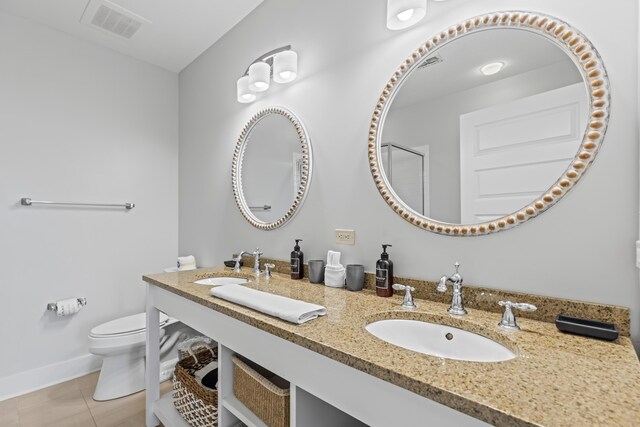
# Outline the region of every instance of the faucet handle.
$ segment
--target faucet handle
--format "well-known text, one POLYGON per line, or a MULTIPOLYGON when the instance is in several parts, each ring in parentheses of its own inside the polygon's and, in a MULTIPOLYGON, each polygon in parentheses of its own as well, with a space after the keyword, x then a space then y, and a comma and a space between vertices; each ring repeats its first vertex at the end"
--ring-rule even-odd
POLYGON ((415 290, 415 288, 407 285, 399 284, 398 285, 397 283, 392 285, 393 289, 398 290, 404 290, 408 292, 414 292, 415 290))
POLYGON ((515 308, 521 311, 530 312, 535 311, 538 309, 535 305, 527 303, 513 303, 511 308, 515 308))
POLYGON ((266 263, 264 267, 265 267, 264 273, 264 277, 268 279, 272 277, 271 273, 271 269, 275 268, 275 264, 270 263, 266 263))
POLYGON ((437 287, 436 290, 441 293, 445 292, 447 289, 446 285, 449 278, 446 275, 441 277, 437 287))
POLYGON ((417 307, 413 300, 413 297, 411 293, 415 291, 415 288, 407 285, 397 284, 393 284, 392 287, 396 290, 404 290, 405 292, 403 302, 400 307, 407 310, 415 309, 417 307))
POLYGON ((241 267, 240 263, 242 260, 242 256, 248 252, 245 251, 241 251, 237 256, 235 260, 234 271, 234 272, 239 273, 241 272, 241 267))
POLYGON ((502 316, 502 318, 498 325, 501 328, 509 330, 519 330, 521 329, 517 323, 516 317, 513 313, 512 309, 517 309, 521 311, 529 312, 537 310, 537 308, 535 305, 527 303, 514 303, 510 301, 499 301, 498 304, 506 308, 502 316))
POLYGON ((259 256, 263 255, 263 252, 260 252, 260 249, 257 247, 255 251, 253 253, 254 256, 258 255, 259 256))
POLYGON ((460 263, 456 261, 453 265, 454 265, 455 269, 455 270, 456 275, 459 271, 460 263))
POLYGON ((522 311, 528 311, 528 312, 537 310, 537 307, 535 305, 527 303, 514 303, 510 301, 500 301, 497 303, 501 306, 505 306, 507 308, 505 309, 515 308, 522 311))

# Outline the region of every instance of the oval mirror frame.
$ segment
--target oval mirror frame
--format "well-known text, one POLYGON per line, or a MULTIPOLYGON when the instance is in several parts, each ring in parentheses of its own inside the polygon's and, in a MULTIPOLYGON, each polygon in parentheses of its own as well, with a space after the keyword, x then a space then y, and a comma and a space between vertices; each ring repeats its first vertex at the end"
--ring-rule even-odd
POLYGON ((459 23, 437 34, 421 45, 404 61, 391 77, 378 99, 371 121, 368 138, 368 157, 371 172, 378 191, 390 207, 405 220, 418 227, 438 234, 454 236, 475 236, 489 234, 508 229, 532 219, 548 209, 565 196, 580 179, 593 161, 602 143, 607 128, 610 110, 610 90, 606 69, 596 49, 584 35, 568 24, 558 19, 540 13, 520 11, 504 11, 478 16, 459 23), (457 224, 437 221, 415 212, 396 195, 382 170, 381 143, 383 122, 395 96, 404 81, 424 58, 448 43, 466 35, 492 28, 514 28, 530 31, 543 36, 552 41, 571 57, 582 75, 588 95, 588 119, 583 138, 575 156, 563 173, 550 188, 533 201, 516 212, 488 222, 473 224, 457 224))
POLYGON ((233 156, 232 167, 232 184, 235 201, 243 216, 250 224, 259 229, 266 230, 271 230, 281 227, 294 217, 303 203, 308 192, 312 171, 312 155, 311 146, 307 131, 297 116, 285 108, 273 106, 262 109, 252 116, 243 128, 237 141, 233 156), (298 139, 301 145, 302 157, 302 168, 300 176, 300 184, 291 205, 283 216, 272 222, 265 222, 260 220, 251 212, 244 196, 242 185, 242 167, 243 159, 249 140, 251 132, 261 120, 271 114, 278 114, 288 119, 296 131, 298 139))

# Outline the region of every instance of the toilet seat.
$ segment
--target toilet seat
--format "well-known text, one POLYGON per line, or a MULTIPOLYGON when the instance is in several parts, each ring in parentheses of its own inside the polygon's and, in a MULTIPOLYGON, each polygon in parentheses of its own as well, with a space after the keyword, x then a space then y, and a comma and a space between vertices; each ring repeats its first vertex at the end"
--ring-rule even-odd
MULTIPOLYGON (((105 338, 124 337, 134 335, 144 335, 146 330, 146 312, 137 314, 117 319, 104 323, 93 328, 89 333, 90 338, 105 338)), ((165 313, 160 313, 159 322, 160 327, 164 326, 169 321, 169 317, 165 313)))

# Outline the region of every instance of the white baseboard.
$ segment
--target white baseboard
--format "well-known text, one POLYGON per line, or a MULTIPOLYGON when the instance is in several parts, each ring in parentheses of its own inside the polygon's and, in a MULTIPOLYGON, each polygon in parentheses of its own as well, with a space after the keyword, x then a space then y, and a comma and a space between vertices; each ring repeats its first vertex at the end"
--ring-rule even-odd
POLYGON ((100 369, 102 362, 101 357, 90 354, 86 354, 77 358, 23 372, 0 378, 0 401, 15 397, 50 386, 86 375, 100 369))

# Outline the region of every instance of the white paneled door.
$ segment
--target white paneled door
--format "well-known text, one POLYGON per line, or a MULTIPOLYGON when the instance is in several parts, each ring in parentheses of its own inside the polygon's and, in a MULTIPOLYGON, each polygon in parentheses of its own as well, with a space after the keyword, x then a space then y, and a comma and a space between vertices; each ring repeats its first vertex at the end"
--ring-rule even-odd
POLYGON ((587 110, 587 96, 584 84, 579 83, 466 114, 460 116, 461 215, 461 222, 466 224, 484 222, 512 213, 522 208, 548 189, 560 176, 576 154, 586 128, 587 110))

